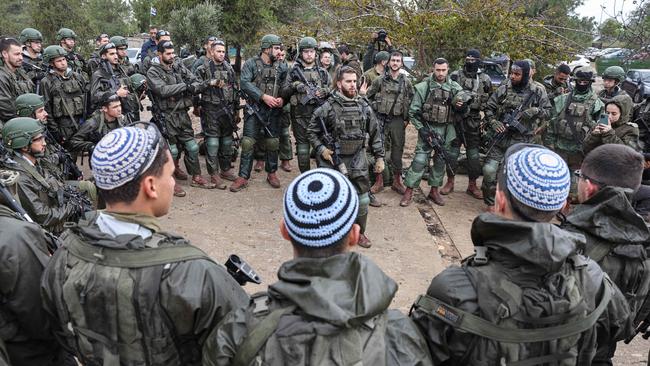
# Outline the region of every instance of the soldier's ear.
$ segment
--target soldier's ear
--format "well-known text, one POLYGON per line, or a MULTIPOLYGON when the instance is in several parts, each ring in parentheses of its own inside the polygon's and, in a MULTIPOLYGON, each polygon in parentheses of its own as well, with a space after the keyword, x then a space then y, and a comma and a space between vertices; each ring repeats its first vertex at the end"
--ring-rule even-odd
POLYGON ((353 224, 351 229, 348 235, 348 245, 347 243, 348 248, 351 248, 357 245, 359 240, 360 234, 360 227, 357 223, 353 224))
POLYGON ((280 231, 281 235, 285 240, 290 241, 291 241, 286 225, 285 220, 282 218, 280 222, 280 231))

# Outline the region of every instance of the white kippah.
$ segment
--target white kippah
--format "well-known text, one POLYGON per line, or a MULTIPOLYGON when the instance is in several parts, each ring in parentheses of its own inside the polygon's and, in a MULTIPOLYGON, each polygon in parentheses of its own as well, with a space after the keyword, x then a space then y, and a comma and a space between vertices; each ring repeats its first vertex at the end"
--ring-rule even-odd
POLYGON ((135 127, 123 127, 114 130, 105 135, 96 146, 92 154, 91 163, 96 186, 105 190, 110 190, 121 186, 135 179, 150 167, 159 149, 156 139, 156 131, 135 127))
POLYGON ((284 195, 284 219, 290 237, 298 244, 308 247, 324 247, 335 244, 349 233, 358 213, 359 199, 355 189, 347 178, 336 170, 320 168, 305 172, 292 181, 284 195))

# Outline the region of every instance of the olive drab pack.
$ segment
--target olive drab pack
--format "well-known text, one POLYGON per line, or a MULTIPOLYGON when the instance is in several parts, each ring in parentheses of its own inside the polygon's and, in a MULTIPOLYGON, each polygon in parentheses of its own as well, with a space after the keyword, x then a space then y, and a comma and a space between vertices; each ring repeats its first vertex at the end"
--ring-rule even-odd
POLYGON ((62 330, 65 343, 75 350, 82 363, 88 365, 201 365, 201 356, 197 338, 180 339, 177 334, 173 323, 159 301, 159 293, 161 281, 177 262, 199 259, 212 261, 206 254, 183 239, 164 233, 156 233, 145 241, 145 249, 114 249, 86 244, 77 231, 78 225, 72 225, 61 237, 66 250, 56 253, 67 257, 61 261, 62 275, 58 278, 62 292, 55 299, 57 309, 69 309, 58 313, 63 324, 69 324, 62 330), (123 317, 134 319, 131 324, 118 321, 123 317))
POLYGON ((57 75, 52 77, 52 95, 49 97, 52 98, 51 106, 52 110, 50 112, 53 118, 57 119, 63 117, 68 118, 70 114, 73 116, 80 116, 84 114, 85 102, 85 89, 84 91, 85 82, 78 73, 70 72, 65 78, 57 75))
POLYGON ((430 81, 429 87, 427 90, 427 96, 421 110, 423 120, 428 123, 449 123, 451 100, 452 95, 451 91, 438 86, 432 85, 430 81))
POLYGON ((354 100, 339 98, 331 98, 332 102, 332 109, 336 116, 336 126, 333 133, 335 138, 339 141, 341 148, 340 155, 344 157, 356 155, 365 145, 366 136, 368 127, 368 111, 369 107, 362 99, 354 100))
MULTIPOLYGON (((166 98, 156 98, 156 101, 161 111, 166 112, 180 110, 192 107, 193 105, 192 96, 186 93, 181 94, 166 98)), ((160 70, 159 74, 160 78, 168 85, 179 84, 184 84, 186 80, 183 73, 188 72, 186 68, 174 63, 170 72, 160 70)))
POLYGON ((255 61, 256 65, 256 72, 252 83, 264 94, 271 96, 276 97, 280 89, 283 80, 279 80, 280 78, 279 72, 280 63, 277 61, 270 65, 265 65, 260 57, 256 57, 255 61))
POLYGON ((565 121, 566 123, 554 123, 555 133, 558 137, 572 141, 579 145, 581 145, 590 130, 594 124, 592 120, 591 112, 598 99, 595 93, 591 93, 589 97, 583 100, 575 100, 572 91, 565 100, 565 103, 568 103, 562 111, 559 117, 560 121, 565 121))
MULTIPOLYGON (((583 283, 588 283, 587 260, 579 255, 572 255, 559 271, 545 275, 541 280, 538 274, 527 274, 520 271, 514 276, 504 275, 504 264, 488 261, 487 250, 477 250, 477 254, 463 262, 462 268, 476 290, 480 316, 459 309, 428 295, 420 295, 414 305, 431 317, 444 322, 463 332, 479 336, 463 357, 461 364, 471 364, 487 350, 496 351, 500 358, 500 365, 534 365, 551 364, 564 366, 577 365, 577 357, 582 335, 593 333, 600 315, 605 311, 611 299, 613 286, 608 277, 604 277, 602 295, 590 311, 587 306, 588 302, 583 295, 583 283)), ((509 268, 517 263, 506 263, 509 268)))
POLYGON ((380 92, 376 95, 374 104, 376 108, 375 109, 378 113, 387 115, 400 116, 404 115, 404 108, 408 109, 409 106, 405 103, 406 93, 405 80, 406 76, 400 73, 397 83, 382 76, 382 84, 380 92))

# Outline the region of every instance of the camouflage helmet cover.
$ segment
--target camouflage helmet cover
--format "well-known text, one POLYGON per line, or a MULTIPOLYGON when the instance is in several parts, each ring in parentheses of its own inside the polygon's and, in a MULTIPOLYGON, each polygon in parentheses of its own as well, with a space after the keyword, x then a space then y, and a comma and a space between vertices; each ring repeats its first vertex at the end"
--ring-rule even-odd
POLYGON ((63 47, 56 45, 53 45, 46 47, 44 51, 43 52, 43 59, 44 63, 48 64, 53 60, 58 57, 64 57, 68 54, 67 53, 63 47))

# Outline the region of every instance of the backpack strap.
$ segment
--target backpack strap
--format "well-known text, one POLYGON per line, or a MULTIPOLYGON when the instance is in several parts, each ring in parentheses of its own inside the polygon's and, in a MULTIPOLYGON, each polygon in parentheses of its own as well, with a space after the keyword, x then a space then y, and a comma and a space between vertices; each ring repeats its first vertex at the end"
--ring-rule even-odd
POLYGON ((600 262, 603 258, 607 256, 613 248, 612 246, 603 243, 599 241, 595 241, 592 246, 586 249, 584 255, 596 262, 600 262))
POLYGON ((573 322, 552 327, 533 329, 518 329, 504 328, 478 316, 447 304, 440 300, 428 295, 419 295, 414 305, 424 311, 427 315, 440 320, 460 330, 486 338, 507 343, 536 342, 542 342, 579 334, 593 327, 610 302, 612 294, 611 282, 607 277, 603 280, 604 288, 603 295, 597 307, 583 318, 573 322))

